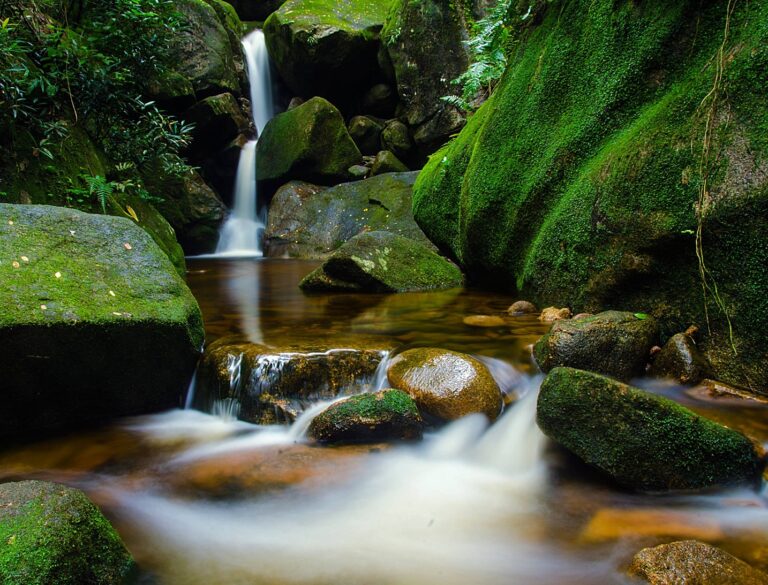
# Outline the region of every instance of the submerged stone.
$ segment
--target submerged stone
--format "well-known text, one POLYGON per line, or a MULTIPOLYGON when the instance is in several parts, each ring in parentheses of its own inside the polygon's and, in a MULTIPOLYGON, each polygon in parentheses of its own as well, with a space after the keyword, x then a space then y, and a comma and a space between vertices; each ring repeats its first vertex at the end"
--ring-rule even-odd
POLYGON ((60 207, 0 204, 0 338, 4 339, 0 360, 3 407, 0 411, 0 436, 13 437, 97 423, 113 417, 158 411, 179 406, 191 378, 204 337, 201 314, 195 299, 169 260, 147 233, 128 219, 84 213, 60 207))
POLYGON ((335 251, 320 267, 305 277, 299 285, 306 292, 329 292, 347 290, 384 293, 453 288, 463 286, 463 276, 456 266, 421 243, 389 232, 375 231, 357 235, 335 251))
POLYGON ((538 364, 545 373, 555 367, 565 366, 586 370, 626 380, 643 374, 650 355, 650 351, 658 336, 658 325, 652 317, 645 315, 614 311, 608 311, 595 315, 578 319, 557 321, 549 332, 540 339, 534 347, 534 355, 538 364))
POLYGON ((389 389, 380 391, 373 394, 367 393, 350 397, 331 405, 311 421, 308 434, 320 443, 337 444, 374 443, 403 440, 421 439, 423 423, 416 404, 408 394, 400 390, 389 389))
POLYGON ((133 560, 110 523, 82 492, 62 485, 39 481, 23 481, 0 484, 0 582, 9 585, 117 585, 122 584, 133 566, 133 560))
POLYGON ((631 576, 639 578, 652 585, 768 585, 768 574, 762 572, 719 548, 693 540, 675 542, 641 550, 634 556, 628 571, 631 576))
POLYGON ((390 385, 405 391, 412 397, 423 414, 445 421, 454 420, 473 413, 483 413, 491 420, 495 420, 502 410, 503 403, 500 389, 485 365, 471 356, 453 351, 435 348, 418 348, 402 352, 392 359, 387 370, 387 375, 390 385))
POLYGON ((758 481, 765 465, 751 441, 742 434, 702 417, 672 401, 600 375, 570 368, 559 367, 552 370, 543 382, 538 399, 537 422, 544 433, 589 464, 603 471, 625 486, 643 491, 686 490, 758 481))

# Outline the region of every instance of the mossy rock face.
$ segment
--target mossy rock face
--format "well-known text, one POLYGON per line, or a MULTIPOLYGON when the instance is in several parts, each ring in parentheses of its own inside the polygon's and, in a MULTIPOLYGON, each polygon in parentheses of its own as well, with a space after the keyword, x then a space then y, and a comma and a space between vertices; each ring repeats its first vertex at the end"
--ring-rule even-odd
POLYGON ((716 585, 768 585, 768 575, 744 562, 719 548, 693 540, 675 542, 641 550, 633 557, 628 573, 632 576, 638 578, 652 585, 669 585, 681 583, 716 585))
POLYGON ((414 131, 414 138, 423 155, 430 154, 453 134, 459 131, 466 121, 463 114, 442 100, 443 96, 455 94, 458 88, 450 82, 466 71, 470 63, 464 42, 468 40, 467 25, 468 4, 462 0, 427 0, 416 2, 409 0, 397 0, 391 10, 382 34, 382 44, 393 66, 403 114, 414 131))
POLYGON ((705 357, 701 354, 694 339, 685 333, 678 333, 671 337, 660 351, 654 358, 650 372, 652 376, 673 379, 682 384, 696 384, 703 379, 711 376, 711 368, 705 357))
POLYGON ((277 115, 268 122, 258 142, 257 151, 257 175, 260 181, 277 184, 293 179, 297 179, 324 184, 334 184, 348 177, 348 168, 362 161, 362 156, 348 132, 341 114, 331 103, 320 97, 316 97, 289 111, 277 115))
POLYGON ((469 355, 437 348, 417 348, 400 353, 392 359, 387 370, 388 381, 394 387, 404 390, 413 398, 423 414, 444 421, 454 420, 473 413, 484 413, 492 422, 500 414, 503 405, 501 392, 497 384, 484 364, 469 355))
POLYGON ((570 368, 554 368, 545 379, 538 398, 537 423, 545 434, 589 464, 605 472, 622 485, 642 491, 687 490, 759 481, 764 465, 753 444, 742 434, 704 418, 670 400, 596 374, 570 368))
POLYGON ((327 400, 355 390, 372 378, 380 362, 392 348, 392 344, 384 340, 367 338, 333 339, 333 343, 290 341, 268 347, 237 336, 218 339, 206 348, 198 373, 199 387, 209 389, 208 394, 196 395, 196 407, 206 410, 213 408, 216 401, 238 402, 237 415, 243 420, 263 424, 292 422, 296 415, 317 400, 327 400), (238 383, 233 386, 231 382, 233 363, 239 364, 236 369, 238 383))
POLYGON ((350 290, 383 293, 456 288, 463 285, 463 276, 457 267, 425 245, 409 238, 384 231, 374 231, 355 236, 331 254, 321 267, 311 273, 301 281, 300 286, 306 292, 328 292, 350 290))
POLYGON ((407 168, 392 152, 384 150, 377 153, 371 168, 371 174, 375 176, 387 173, 392 173, 407 172, 407 168))
POLYGON ((607 311, 596 315, 575 319, 557 320, 549 331, 534 345, 534 355, 539 366, 545 373, 558 366, 566 366, 590 371, 617 378, 625 381, 643 374, 650 357, 650 350, 657 342, 659 333, 657 321, 649 315, 615 311, 607 311))
POLYGON ((276 68, 293 92, 304 97, 320 95, 339 103, 349 102, 376 79, 379 35, 392 0, 288 0, 266 20, 264 29, 267 46, 276 68))
POLYGON ((133 560, 112 526, 82 492, 62 485, 39 481, 25 481, 0 484, 0 581, 5 585, 81 585, 86 583, 94 585, 121 585, 133 566, 133 560))
POLYGON ((233 6, 239 17, 244 21, 254 21, 263 22, 287 0, 227 0, 227 2, 233 6))
MULTIPOLYGON (((493 96, 472 118, 456 140, 432 157, 414 188, 414 215, 427 235, 461 264, 473 280, 511 289, 541 305, 570 306, 577 312, 645 307, 660 321, 665 338, 696 322, 704 329, 706 317, 695 247, 704 131, 712 103, 704 100, 713 87, 715 72, 713 57, 724 40, 726 5, 688 0, 673 5, 657 0, 638 4, 584 0, 549 4, 538 25, 526 29, 493 96)), ((732 320, 738 357, 731 350, 727 322, 708 293, 708 312, 713 334, 701 344, 720 379, 768 392, 768 304, 768 272, 763 269, 768 246, 768 130, 768 102, 764 99, 768 64, 768 1, 738 4, 730 23, 726 60, 711 143, 702 227, 705 263, 732 320)))
POLYGON ((199 160, 202 155, 213 153, 222 148, 240 134, 248 130, 249 123, 239 106, 234 96, 229 92, 205 98, 193 106, 185 115, 186 121, 194 125, 193 136, 193 141, 190 147, 190 155, 199 160))
POLYGON ((427 246, 432 246, 413 219, 411 208, 411 192, 417 173, 386 174, 366 180, 341 184, 328 189, 301 182, 291 182, 280 188, 272 199, 265 236, 265 251, 268 256, 324 259, 353 237, 366 231, 385 230, 417 241, 427 246))
POLYGON ((421 439, 423 422, 413 399, 406 392, 390 389, 371 394, 363 394, 351 397, 333 404, 313 419, 308 430, 309 435, 320 443, 331 444, 344 444, 377 443, 391 441, 421 439))
POLYGON ((178 406, 191 378, 204 336, 201 314, 194 298, 168 258, 147 233, 128 219, 89 214, 58 207, 0 204, 0 335, 3 339, 0 367, 4 373, 2 395, 5 406, 0 413, 0 435, 14 437, 101 422, 112 417, 151 412, 178 406))

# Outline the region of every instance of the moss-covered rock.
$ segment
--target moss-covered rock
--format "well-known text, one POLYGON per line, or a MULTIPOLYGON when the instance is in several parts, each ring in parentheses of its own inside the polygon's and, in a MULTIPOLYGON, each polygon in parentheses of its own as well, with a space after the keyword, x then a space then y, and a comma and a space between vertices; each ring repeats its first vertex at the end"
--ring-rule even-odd
POLYGON ((413 129, 414 138, 423 155, 430 154, 465 124, 465 116, 453 107, 446 104, 441 98, 456 93, 457 89, 451 82, 465 71, 470 63, 465 43, 467 39, 469 3, 462 0, 426 0, 418 2, 407 0, 397 0, 392 7, 382 34, 383 45, 393 66, 403 114, 413 129))
POLYGON ((244 21, 251 21, 264 22, 272 12, 276 11, 287 0, 227 0, 227 2, 233 6, 240 19, 244 21))
POLYGON ((555 322, 550 331, 534 345, 534 355, 539 366, 545 373, 558 366, 566 366, 598 373, 627 381, 643 374, 650 357, 650 350, 657 342, 659 332, 656 320, 648 315, 616 311, 607 311, 602 313, 577 319, 562 319, 555 322))
POLYGON ((191 156, 199 160, 205 155, 219 150, 240 134, 248 130, 249 122, 241 110, 234 96, 230 93, 224 93, 205 98, 197 103, 185 113, 185 120, 195 126, 192 135, 193 139, 190 149, 191 156))
POLYGON ((25 481, 0 484, 0 581, 5 585, 84 585, 121 585, 134 563, 115 530, 101 513, 82 492, 62 485, 39 481, 25 481))
POLYGON ((333 252, 323 265, 305 277, 299 285, 306 292, 326 292, 352 290, 360 292, 374 292, 383 293, 455 288, 463 285, 463 277, 460 270, 452 263, 434 252, 430 247, 409 238, 384 231, 373 231, 355 236, 333 252))
POLYGON ((370 394, 360 394, 334 403, 312 420, 308 431, 309 435, 320 443, 333 444, 345 444, 376 443, 401 440, 412 440, 421 438, 423 422, 413 399, 404 391, 389 389, 370 394))
POLYGON ((392 152, 384 150, 377 153, 371 168, 371 175, 375 176, 388 173, 396 173, 407 172, 408 169, 392 152))
POLYGON ((695 341, 691 335, 686 333, 679 333, 672 336, 660 351, 655 356, 649 373, 653 376, 673 379, 682 384, 696 384, 711 375, 711 368, 705 356, 701 354, 695 341))
POLYGON ((354 236, 364 232, 384 230, 413 239, 428 246, 432 245, 413 220, 411 209, 411 192, 417 173, 401 173, 384 175, 362 181, 346 183, 328 189, 301 182, 291 182, 280 188, 272 199, 265 236, 265 255, 324 259, 354 236))
POLYGON ((383 127, 379 122, 372 118, 367 116, 355 116, 350 121, 348 127, 349 134, 363 155, 374 155, 381 149, 381 135, 383 127))
POLYGON ((189 383, 203 339, 202 319, 197 303, 169 260, 145 231, 136 226, 132 220, 84 213, 59 207, 0 204, 0 335, 3 340, 0 368, 3 372, 2 398, 4 406, 0 414, 0 436, 12 437, 100 422, 110 417, 156 411, 177 406, 189 383))
POLYGON ((257 151, 257 175, 260 181, 282 184, 291 179, 299 179, 322 184, 332 184, 348 177, 348 168, 362 161, 362 156, 348 132, 341 114, 331 103, 320 97, 316 97, 289 111, 277 115, 268 122, 258 142, 257 151))
POLYGON ((571 305, 577 312, 650 306, 667 336, 706 319, 696 250, 697 206, 701 192, 703 139, 708 118, 715 121, 709 144, 702 226, 704 261, 732 320, 737 358, 730 347, 728 325, 709 291, 706 302, 713 333, 702 345, 720 378, 768 391, 768 342, 762 333, 768 326, 768 273, 763 269, 768 245, 768 223, 762 220, 768 211, 768 104, 764 98, 768 57, 768 3, 764 1, 737 4, 730 23, 722 81, 718 87, 716 111, 710 94, 716 74, 716 55, 726 29, 726 5, 715 3, 649 1, 641 3, 583 0, 549 3, 539 25, 524 29, 497 90, 451 145, 432 157, 415 186, 415 216, 427 235, 458 260, 473 279, 516 290, 540 304, 571 305))
POLYGON ((596 374, 570 368, 554 368, 545 379, 538 398, 537 422, 544 433, 586 462, 608 474, 625 486, 643 491, 684 490, 758 481, 764 464, 750 440, 739 433, 702 417, 672 401, 596 374))
POLYGON ((492 421, 500 414, 503 404, 501 392, 497 384, 487 368, 482 362, 468 355, 438 348, 417 348, 402 352, 392 359, 387 370, 388 381, 394 387, 404 390, 412 397, 423 414, 444 421, 454 420, 473 413, 483 413, 492 421))
POLYGON ((768 585, 768 575, 752 567, 743 561, 716 547, 693 540, 675 542, 641 550, 633 558, 628 571, 631 576, 641 579, 651 585, 701 584, 712 585, 768 585))
POLYGON ((317 95, 325 96, 337 103, 350 102, 350 97, 362 92, 376 78, 379 35, 392 0, 288 0, 266 20, 264 30, 270 55, 281 76, 296 94, 306 97, 317 95))

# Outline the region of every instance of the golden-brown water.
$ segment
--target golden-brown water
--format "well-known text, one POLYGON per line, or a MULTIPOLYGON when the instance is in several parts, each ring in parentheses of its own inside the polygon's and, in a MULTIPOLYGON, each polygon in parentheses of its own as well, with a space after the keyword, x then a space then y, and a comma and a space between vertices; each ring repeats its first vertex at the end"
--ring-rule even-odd
MULTIPOLYGON (((116 422, 106 428, 53 439, 0 453, 0 479, 42 478, 65 482, 86 490, 115 523, 141 568, 140 582, 166 585, 313 584, 567 584, 626 583, 622 567, 643 546, 688 537, 718 544, 762 568, 768 568, 768 502, 761 492, 746 490, 700 494, 654 496, 628 493, 545 441, 533 423, 537 382, 528 347, 546 330, 534 317, 508 317, 505 310, 516 298, 476 290, 394 295, 302 295, 296 283, 317 264, 297 261, 190 261, 189 283, 202 306, 209 340, 236 333, 265 345, 310 344, 331 347, 350 339, 380 337, 400 348, 418 345, 438 346, 483 356, 497 378, 526 398, 513 406, 488 430, 482 420, 470 418, 429 435, 421 445, 389 447, 320 448, 302 438, 300 421, 293 428, 259 427, 192 411, 178 411, 116 422), (503 325, 483 328, 464 324, 465 316, 490 315, 503 318, 503 325)), ((705 391, 655 384, 648 387, 680 401, 704 415, 745 432, 764 444, 768 441, 768 406, 759 402, 713 398, 705 391)))

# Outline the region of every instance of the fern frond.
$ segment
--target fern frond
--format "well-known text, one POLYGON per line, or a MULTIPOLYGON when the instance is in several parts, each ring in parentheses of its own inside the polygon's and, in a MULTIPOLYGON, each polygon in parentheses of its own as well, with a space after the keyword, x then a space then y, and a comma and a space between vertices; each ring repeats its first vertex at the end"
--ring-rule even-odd
POLYGON ((101 206, 103 213, 106 213, 106 206, 108 199, 114 192, 114 185, 112 182, 108 182, 105 177, 98 175, 93 176, 86 176, 85 180, 88 186, 89 194, 97 200, 101 206))

